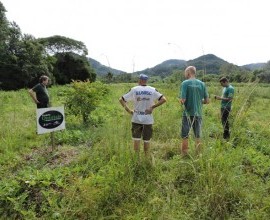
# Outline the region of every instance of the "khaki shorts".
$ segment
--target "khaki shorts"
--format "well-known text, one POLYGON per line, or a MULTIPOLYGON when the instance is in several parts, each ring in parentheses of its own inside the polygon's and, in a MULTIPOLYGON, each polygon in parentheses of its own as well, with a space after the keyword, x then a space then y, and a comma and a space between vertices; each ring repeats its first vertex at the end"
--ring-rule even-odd
POLYGON ((133 123, 132 124, 132 138, 135 139, 141 139, 141 136, 144 141, 149 141, 152 137, 153 130, 152 128, 152 124, 148 125, 133 123))

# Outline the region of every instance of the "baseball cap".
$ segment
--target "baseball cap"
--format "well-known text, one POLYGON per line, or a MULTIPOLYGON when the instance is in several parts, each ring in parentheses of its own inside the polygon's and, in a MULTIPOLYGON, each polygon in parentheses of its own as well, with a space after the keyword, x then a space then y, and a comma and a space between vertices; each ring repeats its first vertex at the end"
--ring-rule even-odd
POLYGON ((148 76, 144 74, 140 74, 139 77, 139 79, 144 80, 148 80, 148 76))

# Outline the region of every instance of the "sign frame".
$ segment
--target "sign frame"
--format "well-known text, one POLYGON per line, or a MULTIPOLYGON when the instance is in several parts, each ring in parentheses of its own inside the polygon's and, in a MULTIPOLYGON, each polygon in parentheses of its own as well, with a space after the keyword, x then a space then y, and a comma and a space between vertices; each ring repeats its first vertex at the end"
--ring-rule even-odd
POLYGON ((41 134, 48 133, 65 129, 65 123, 64 106, 59 106, 61 107, 57 107, 41 108, 37 109, 36 112, 37 134, 41 134))

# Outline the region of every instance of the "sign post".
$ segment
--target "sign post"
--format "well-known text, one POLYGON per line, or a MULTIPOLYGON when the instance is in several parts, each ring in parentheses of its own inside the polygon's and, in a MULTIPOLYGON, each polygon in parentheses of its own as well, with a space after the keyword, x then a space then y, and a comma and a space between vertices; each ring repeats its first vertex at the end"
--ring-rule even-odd
POLYGON ((54 131, 62 130, 65 129, 65 124, 64 107, 51 107, 49 108, 43 108, 37 109, 37 134, 51 133, 51 138, 52 150, 53 152, 55 148, 54 137, 54 131))
POLYGON ((51 139, 52 151, 56 150, 55 149, 54 135, 54 132, 49 133, 51 134, 51 139))

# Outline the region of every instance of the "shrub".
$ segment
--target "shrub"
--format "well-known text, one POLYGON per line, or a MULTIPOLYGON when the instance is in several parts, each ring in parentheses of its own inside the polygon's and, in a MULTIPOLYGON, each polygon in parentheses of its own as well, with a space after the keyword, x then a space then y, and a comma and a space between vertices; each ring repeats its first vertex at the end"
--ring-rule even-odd
POLYGON ((95 82, 91 83, 90 81, 81 82, 83 81, 73 81, 72 86, 72 90, 67 91, 66 107, 67 107, 68 112, 77 116, 77 115, 81 115, 83 120, 83 123, 86 124, 90 123, 90 117, 91 112, 95 110, 99 105, 101 101, 105 96, 107 93, 108 95, 108 89, 105 85, 100 82, 95 82))

